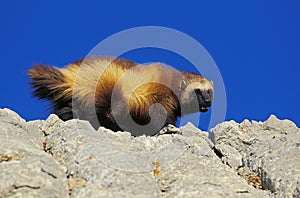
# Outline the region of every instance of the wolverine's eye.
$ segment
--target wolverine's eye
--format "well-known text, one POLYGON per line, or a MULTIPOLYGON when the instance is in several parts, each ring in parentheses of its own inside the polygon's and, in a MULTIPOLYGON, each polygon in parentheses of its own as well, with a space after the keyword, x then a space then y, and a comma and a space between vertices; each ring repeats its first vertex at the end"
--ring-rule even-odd
POLYGON ((201 95, 201 90, 199 89, 195 89, 194 91, 196 94, 197 95, 201 95))

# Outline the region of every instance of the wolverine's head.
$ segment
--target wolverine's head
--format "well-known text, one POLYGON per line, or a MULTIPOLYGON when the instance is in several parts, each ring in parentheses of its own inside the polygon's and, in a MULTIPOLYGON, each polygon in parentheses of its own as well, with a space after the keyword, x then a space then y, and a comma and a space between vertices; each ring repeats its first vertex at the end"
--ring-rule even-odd
POLYGON ((198 112, 206 112, 212 104, 212 101, 214 97, 214 87, 213 82, 208 80, 204 77, 197 74, 188 72, 184 72, 183 74, 185 78, 180 81, 180 89, 181 93, 180 96, 181 110, 183 114, 198 112))

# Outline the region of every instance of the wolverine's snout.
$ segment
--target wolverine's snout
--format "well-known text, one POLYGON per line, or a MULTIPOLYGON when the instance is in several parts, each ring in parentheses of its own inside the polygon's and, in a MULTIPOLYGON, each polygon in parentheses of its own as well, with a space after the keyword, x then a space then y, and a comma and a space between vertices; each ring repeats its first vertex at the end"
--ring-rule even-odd
POLYGON ((211 106, 213 97, 213 91, 211 89, 205 90, 196 89, 194 90, 195 92, 199 103, 200 111, 205 112, 209 110, 207 109, 211 106))
POLYGON ((210 89, 206 90, 208 91, 203 91, 201 96, 202 96, 203 99, 205 103, 210 104, 211 106, 212 98, 213 94, 212 96, 212 90, 210 89))

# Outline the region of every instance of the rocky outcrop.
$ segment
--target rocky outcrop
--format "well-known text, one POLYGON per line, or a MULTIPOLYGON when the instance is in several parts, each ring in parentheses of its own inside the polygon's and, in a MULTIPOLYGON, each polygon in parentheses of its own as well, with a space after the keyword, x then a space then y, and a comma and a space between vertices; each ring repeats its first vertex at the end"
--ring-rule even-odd
POLYGON ((31 196, 38 197, 225 197, 300 197, 300 131, 293 122, 286 120, 278 120, 274 115, 264 122, 251 121, 246 120, 240 124, 233 121, 221 123, 212 130, 208 139, 206 132, 202 132, 191 124, 180 128, 182 134, 168 134, 152 137, 134 137, 125 132, 113 132, 104 128, 100 128, 96 132, 87 121, 73 120, 64 122, 54 115, 50 115, 48 119, 26 122, 10 109, 0 109, 0 197, 12 196, 17 197, 31 196))
POLYGON ((300 197, 300 131, 294 123, 288 120, 279 120, 273 115, 264 122, 260 122, 244 120, 240 125, 233 121, 221 123, 218 126, 211 130, 211 137, 216 149, 220 156, 223 163, 237 170, 240 175, 248 175, 247 180, 262 189, 267 189, 271 191, 275 197, 300 197))

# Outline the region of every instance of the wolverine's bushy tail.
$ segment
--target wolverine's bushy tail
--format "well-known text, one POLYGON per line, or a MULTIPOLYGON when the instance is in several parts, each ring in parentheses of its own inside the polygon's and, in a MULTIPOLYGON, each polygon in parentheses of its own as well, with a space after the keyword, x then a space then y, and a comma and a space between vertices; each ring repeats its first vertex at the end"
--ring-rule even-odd
POLYGON ((32 69, 29 70, 27 74, 33 81, 30 84, 33 89, 34 87, 33 95, 41 99, 44 99, 49 100, 53 102, 59 98, 62 93, 63 93, 65 88, 64 89, 61 85, 65 84, 64 79, 65 79, 63 74, 59 69, 43 65, 38 64, 34 64, 32 69))

